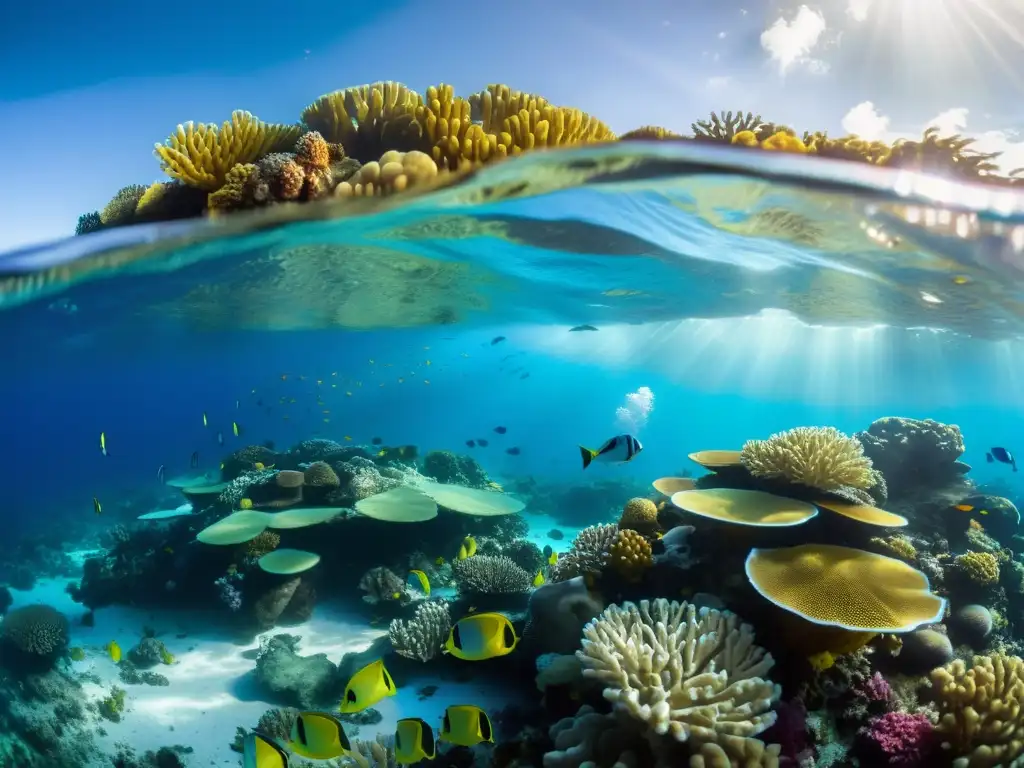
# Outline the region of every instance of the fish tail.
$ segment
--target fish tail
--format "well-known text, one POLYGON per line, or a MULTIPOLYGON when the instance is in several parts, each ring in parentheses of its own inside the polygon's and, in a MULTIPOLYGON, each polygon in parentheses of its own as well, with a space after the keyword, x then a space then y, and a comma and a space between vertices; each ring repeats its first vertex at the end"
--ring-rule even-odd
POLYGON ((581 445, 579 447, 581 455, 583 468, 585 470, 590 465, 597 453, 594 451, 581 445))

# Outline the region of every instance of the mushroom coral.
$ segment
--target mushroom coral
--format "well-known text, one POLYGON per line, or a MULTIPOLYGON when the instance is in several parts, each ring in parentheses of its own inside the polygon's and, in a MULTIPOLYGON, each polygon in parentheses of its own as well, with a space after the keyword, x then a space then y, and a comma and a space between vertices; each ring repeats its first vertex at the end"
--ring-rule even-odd
POLYGON ((799 546, 771 549, 753 549, 746 558, 745 571, 750 584, 768 601, 812 623, 856 632, 875 633, 908 632, 922 625, 941 620, 947 601, 931 592, 927 576, 901 560, 847 547, 817 544, 805 544, 799 546))
POLYGON ((1024 754, 1024 720, 1021 716, 1021 706, 1024 695, 1024 662, 1018 657, 999 654, 991 656, 975 656, 969 669, 961 659, 931 671, 931 692, 940 716, 936 730, 942 740, 942 747, 952 760, 953 768, 986 768, 1019 765, 1024 754))

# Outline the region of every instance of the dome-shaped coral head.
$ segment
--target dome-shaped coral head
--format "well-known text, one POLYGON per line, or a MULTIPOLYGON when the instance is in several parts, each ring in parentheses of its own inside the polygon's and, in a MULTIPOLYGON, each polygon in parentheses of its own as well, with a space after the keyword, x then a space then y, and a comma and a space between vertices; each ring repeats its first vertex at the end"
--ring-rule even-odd
POLYGON ((931 592, 927 576, 901 560, 847 547, 816 544, 807 544, 793 547, 751 550, 745 568, 749 582, 761 595, 774 604, 814 624, 867 633, 908 632, 922 625, 939 621, 944 614, 947 601, 931 592))
POLYGON ((782 481, 832 493, 848 488, 867 490, 877 483, 871 460, 865 456, 860 442, 831 427, 799 427, 772 435, 766 440, 751 440, 746 442, 741 451, 740 459, 744 467, 755 477, 782 481))

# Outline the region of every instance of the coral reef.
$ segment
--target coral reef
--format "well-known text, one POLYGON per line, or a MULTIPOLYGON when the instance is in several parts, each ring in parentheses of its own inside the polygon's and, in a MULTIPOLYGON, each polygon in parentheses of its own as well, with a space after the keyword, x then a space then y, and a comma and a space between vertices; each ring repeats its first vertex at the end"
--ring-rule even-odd
POLYGON ((389 629, 389 635, 393 650, 400 655, 426 662, 439 655, 451 629, 453 623, 450 615, 448 603, 444 601, 430 601, 419 604, 412 619, 405 621, 398 619, 391 622, 389 629))
POLYGON ((453 576, 461 595, 484 594, 504 594, 525 593, 530 591, 532 578, 530 574, 521 568, 508 557, 500 556, 478 555, 453 563, 453 576))
POLYGON ((892 144, 865 141, 856 136, 832 138, 821 132, 798 134, 749 112, 715 114, 691 124, 692 135, 686 137, 660 126, 643 126, 617 137, 602 121, 577 109, 550 104, 544 97, 493 84, 467 97, 457 96, 451 84, 430 85, 422 95, 398 82, 382 81, 323 94, 302 112, 301 125, 267 124, 244 110, 236 110, 222 125, 183 123, 154 151, 163 170, 174 181, 145 186, 135 185, 121 189, 100 213, 81 216, 75 232, 83 234, 105 227, 209 213, 218 214, 289 201, 314 201, 325 197, 356 198, 431 188, 457 181, 473 168, 534 150, 627 140, 708 142, 763 151, 782 151, 896 168, 930 171, 964 179, 1011 185, 1020 179, 998 175, 995 154, 976 151, 972 139, 960 136, 941 137, 930 127, 919 140, 900 140, 892 144))

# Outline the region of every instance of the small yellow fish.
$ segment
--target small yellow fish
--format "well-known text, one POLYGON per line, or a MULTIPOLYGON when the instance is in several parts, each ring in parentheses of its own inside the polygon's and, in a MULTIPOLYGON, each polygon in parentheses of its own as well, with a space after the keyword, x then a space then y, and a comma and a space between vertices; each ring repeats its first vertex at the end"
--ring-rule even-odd
POLYGON ((203 412, 202 417, 203 422, 203 426, 206 427, 208 426, 208 420, 206 412, 203 412))
POLYGON ((429 366, 432 364, 430 359, 429 361, 429 359, 425 361, 425 365, 429 366))
POLYGON ((532 582, 533 586, 538 587, 545 583, 545 578, 543 574, 542 570, 538 570, 532 582))
POLYGON ((384 457, 388 454, 388 449, 384 448, 377 453, 378 458, 379 457, 384 457))
POLYGON ((406 718, 398 720, 395 736, 395 760, 398 765, 412 765, 423 760, 433 760, 436 753, 434 734, 430 725, 422 719, 416 718, 406 718))
POLYGON ((438 556, 434 561, 436 565, 440 566, 444 565, 446 561, 444 557, 442 556, 438 556))
POLYGON ((410 571, 410 575, 415 577, 418 582, 419 587, 424 594, 429 597, 431 590, 430 583, 426 573, 421 570, 414 569, 410 571))
POLYGON ((374 705, 386 697, 395 696, 396 688, 393 680, 385 667, 382 659, 377 659, 356 672, 348 682, 340 706, 340 711, 347 714, 361 711, 374 705))
POLYGON ((348 435, 345 435, 344 438, 345 441, 351 441, 352 439, 352 437, 348 435))
POLYGON ((558 558, 558 553, 553 551, 548 557, 547 561, 549 565, 556 565, 558 558))
POLYGON ((264 470, 266 468, 264 464, 261 462, 255 462, 253 466, 255 470, 260 471, 264 470))
POLYGON ((165 546, 162 551, 173 556, 174 552, 173 548, 169 546, 165 546))
POLYGON ((288 746, 291 750, 302 757, 314 760, 329 760, 343 756, 351 750, 351 745, 341 722, 331 714, 316 712, 300 712, 292 727, 288 746))
POLYGON ((268 737, 255 731, 246 734, 243 740, 243 767, 248 768, 288 768, 290 759, 287 751, 268 737))
POLYGON ((952 278, 952 282, 957 285, 964 285, 970 282, 970 280, 967 276, 961 275, 957 275, 952 278))
POLYGON ((237 437, 240 435, 240 430, 239 426, 236 422, 232 422, 232 431, 234 436, 237 437))
POLYGON ((115 664, 119 663, 122 657, 122 653, 121 648, 116 641, 112 640, 104 647, 110 658, 115 664))
POLYGON ((472 536, 467 536, 460 547, 458 554, 457 559, 464 560, 475 555, 477 550, 477 544, 475 540, 472 536))
POLYGON ((70 658, 74 661, 81 661, 85 660, 86 656, 84 649, 80 647, 71 647, 69 651, 70 658))
POLYGON ((94 514, 98 515, 102 514, 102 506, 97 497, 93 497, 93 502, 94 514))
POLYGON ((239 509, 244 510, 249 510, 253 509, 253 501, 248 498, 242 498, 239 502, 239 509))
POLYGON ((470 705, 453 705, 446 708, 438 739, 461 746, 470 747, 483 742, 493 742, 493 731, 489 718, 485 712, 478 707, 470 705))
POLYGON ((444 645, 445 651, 458 659, 470 661, 478 661, 504 656, 512 652, 518 644, 519 640, 509 619, 501 613, 481 613, 462 618, 452 628, 444 645))
POLYGON ((470 614, 475 614, 478 609, 475 605, 474 605, 467 607, 467 613, 470 614))
POLYGON ((107 448, 106 445, 105 432, 101 432, 100 437, 100 442, 101 452, 103 456, 108 456, 107 448))
POLYGON ((391 596, 393 600, 400 600, 402 597, 402 593, 398 591, 394 591, 391 596))

